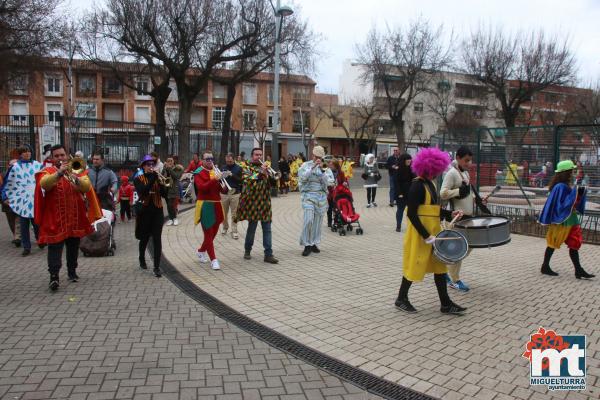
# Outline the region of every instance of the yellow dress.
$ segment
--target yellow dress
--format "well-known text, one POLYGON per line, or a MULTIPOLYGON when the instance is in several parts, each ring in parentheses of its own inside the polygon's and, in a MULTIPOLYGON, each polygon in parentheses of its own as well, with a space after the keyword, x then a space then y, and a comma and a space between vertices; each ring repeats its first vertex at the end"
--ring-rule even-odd
POLYGON ((515 177, 518 177, 517 172, 518 174, 518 165, 512 162, 509 166, 505 180, 505 184, 508 185, 516 185, 517 183, 515 177))
MULTIPOLYGON (((432 245, 426 243, 417 230, 408 219, 407 230, 404 240, 403 265, 403 274, 406 279, 414 282, 423 280, 425 274, 430 273, 440 274, 447 273, 447 266, 437 259, 433 254, 433 250, 432 245)), ((425 204, 419 205, 417 212, 420 220, 423 225, 431 235, 435 236, 441 231, 440 214, 441 205, 432 204, 432 199, 426 185, 425 188, 425 204)))

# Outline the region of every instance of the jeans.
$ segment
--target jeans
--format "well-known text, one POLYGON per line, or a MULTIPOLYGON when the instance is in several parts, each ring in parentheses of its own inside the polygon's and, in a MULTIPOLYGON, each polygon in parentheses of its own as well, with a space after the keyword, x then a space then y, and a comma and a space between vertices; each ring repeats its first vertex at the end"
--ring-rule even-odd
POLYGON ((30 224, 33 226, 35 238, 38 239, 38 226, 33 222, 33 218, 19 217, 20 228, 21 234, 21 240, 23 248, 29 250, 31 249, 30 230, 29 228, 30 224))
POLYGON ((170 220, 173 220, 177 218, 178 211, 177 210, 179 202, 179 198, 169 198, 167 201, 167 206, 168 216, 170 220))
MULTIPOLYGON (((265 257, 271 256, 273 255, 272 244, 272 240, 271 221, 260 221, 263 233, 263 241, 264 253, 265 257)), ((245 240, 244 247, 246 252, 250 252, 254 243, 255 233, 258 225, 258 221, 248 221, 248 227, 245 240)))
POLYGON ((376 194, 377 190, 377 187, 367 187, 367 200, 368 204, 374 203, 375 201, 376 194))
POLYGON ((396 200, 396 204, 397 208, 396 213, 396 228, 400 228, 402 223, 403 217, 404 212, 407 205, 406 198, 404 197, 398 197, 396 200))
POLYGON ((395 179, 393 175, 391 173, 389 176, 389 186, 390 184, 389 193, 389 202, 390 204, 394 204, 397 200, 396 196, 395 179))
POLYGON ((66 252, 67 266, 69 274, 73 274, 76 270, 79 250, 80 238, 72 237, 62 242, 50 244, 48 246, 48 253, 47 257, 48 263, 48 270, 51 275, 57 275, 59 272, 62 265, 62 255, 63 247, 66 246, 66 252))

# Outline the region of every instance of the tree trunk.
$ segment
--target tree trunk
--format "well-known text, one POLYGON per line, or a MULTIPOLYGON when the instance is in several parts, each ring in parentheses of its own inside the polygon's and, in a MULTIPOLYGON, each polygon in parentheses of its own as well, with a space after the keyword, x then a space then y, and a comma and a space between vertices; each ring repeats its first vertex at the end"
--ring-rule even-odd
MULTIPOLYGON (((235 84, 229 84, 227 87, 227 97, 225 110, 225 114, 223 123, 221 143, 220 149, 220 153, 218 159, 219 165, 223 165, 225 162, 225 156, 228 152, 230 135, 231 127, 231 119, 233 108, 234 99, 236 94, 236 88, 235 84)), ((243 120, 242 123, 243 126, 243 120)))
POLYGON ((165 112, 167 100, 171 90, 168 85, 168 80, 167 83, 159 86, 154 89, 152 93, 156 116, 156 124, 155 135, 160 137, 161 143, 158 151, 160 159, 165 160, 168 156, 168 143, 166 133, 166 125, 165 112))
POLYGON ((397 140, 398 148, 402 154, 403 153, 404 153, 406 149, 405 150, 406 143, 405 134, 405 130, 404 132, 405 124, 400 117, 395 119, 392 119, 392 123, 397 140))
POLYGON ((185 166, 190 160, 191 149, 190 148, 190 126, 192 109, 193 97, 181 92, 179 94, 179 113, 177 126, 178 136, 178 150, 180 161, 185 166))

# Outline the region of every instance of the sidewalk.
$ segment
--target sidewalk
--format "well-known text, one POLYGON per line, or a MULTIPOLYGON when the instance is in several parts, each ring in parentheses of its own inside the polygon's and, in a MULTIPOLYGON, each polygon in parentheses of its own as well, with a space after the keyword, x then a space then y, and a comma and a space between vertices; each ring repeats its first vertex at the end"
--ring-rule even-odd
POLYGON ((133 237, 133 224, 117 224, 116 233, 118 248, 115 257, 87 258, 80 256, 78 273, 82 279, 77 283, 69 283, 66 278, 66 268, 61 269, 61 287, 56 294, 47 290, 46 251, 34 248, 32 256, 23 258, 9 242, 8 228, 3 215, 0 222, 0 244, 3 293, 0 300, 0 399, 137 399, 141 400, 206 399, 222 400, 249 399, 293 400, 298 399, 373 399, 377 398, 314 367, 276 350, 219 318, 185 295, 166 278, 156 279, 150 270, 142 272, 137 265, 137 242, 133 237))
MULTIPOLYGON (((462 276, 472 289, 468 294, 450 291, 451 299, 469 309, 463 317, 442 315, 439 310, 439 301, 431 276, 413 286, 409 297, 419 313, 410 315, 395 309, 394 303, 402 276, 401 268, 403 233, 395 233, 395 209, 386 205, 386 191, 378 195, 379 208, 365 209, 364 189, 354 188, 354 195, 365 233, 361 237, 350 232, 344 238, 325 229, 320 254, 302 257, 298 241, 302 216, 298 193, 274 199, 273 248, 281 263, 275 266, 263 263, 260 228, 257 234, 251 261, 243 260, 243 244, 247 223, 241 223, 239 241, 219 234, 215 243, 222 270, 214 271, 198 262, 195 252, 201 240, 201 230, 193 225, 191 211, 182 215, 180 227, 166 227, 164 235, 165 255, 176 268, 199 287, 241 313, 310 347, 376 375, 431 396, 447 399, 534 399, 563 398, 575 399, 600 398, 600 278, 590 281, 576 281, 566 248, 556 252, 551 266, 561 274, 555 278, 540 275, 539 270, 545 247, 545 239, 513 235, 511 244, 493 249, 477 249, 464 261, 462 276), (559 334, 587 334, 587 390, 583 392, 548 391, 542 387, 529 387, 529 363, 521 355, 529 338, 540 326, 554 330, 559 334)), ((580 258, 585 268, 599 275, 600 247, 584 245, 580 258)))

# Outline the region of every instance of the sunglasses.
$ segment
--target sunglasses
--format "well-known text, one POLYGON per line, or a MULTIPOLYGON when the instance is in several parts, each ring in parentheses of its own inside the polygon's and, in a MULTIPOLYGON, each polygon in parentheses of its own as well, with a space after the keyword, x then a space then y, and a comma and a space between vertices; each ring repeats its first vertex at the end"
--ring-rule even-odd
POLYGON ((205 158, 202 160, 207 161, 214 161, 214 158, 210 157, 211 158, 205 158))

